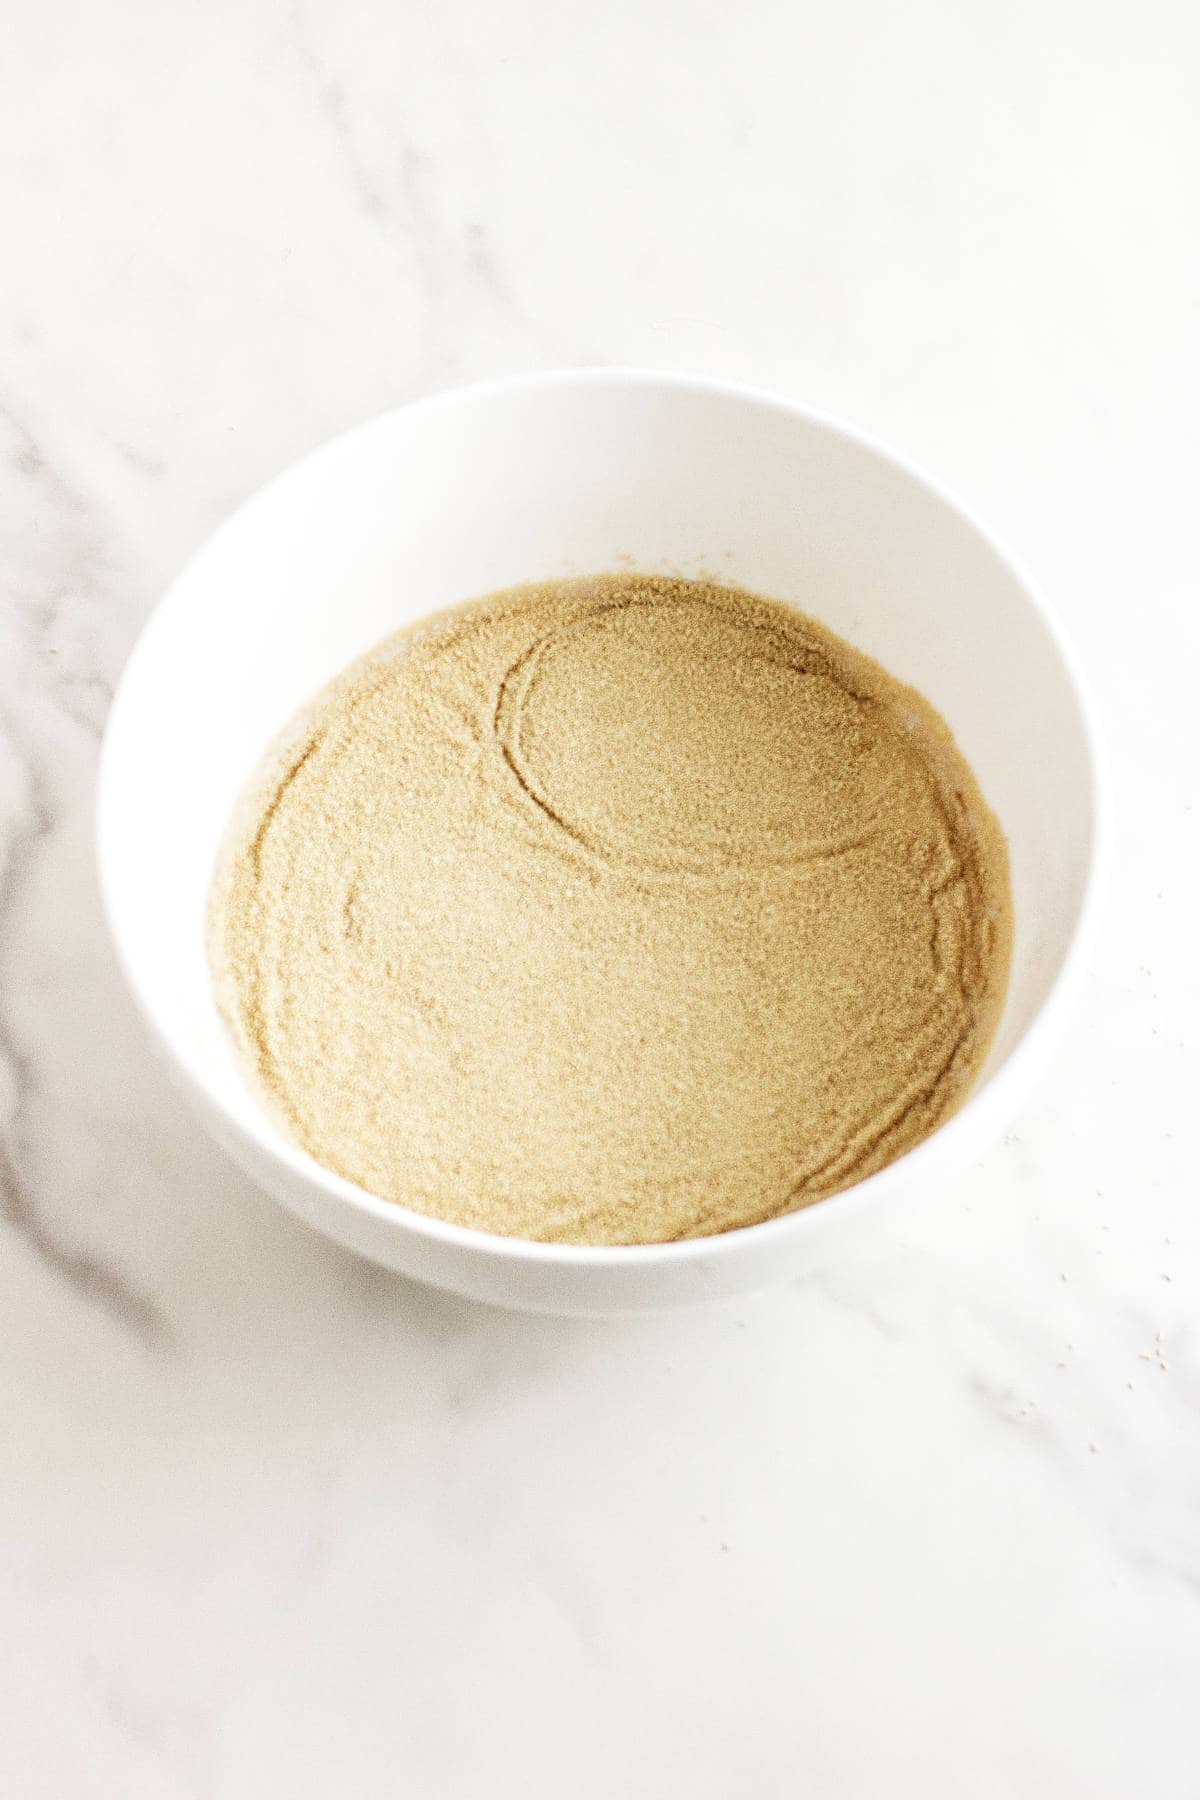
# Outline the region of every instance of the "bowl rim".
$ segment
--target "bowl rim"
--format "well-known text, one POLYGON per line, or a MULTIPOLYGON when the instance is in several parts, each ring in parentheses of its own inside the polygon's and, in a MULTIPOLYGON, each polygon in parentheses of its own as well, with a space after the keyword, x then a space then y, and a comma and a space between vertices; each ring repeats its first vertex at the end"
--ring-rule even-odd
POLYGON ((1110 829, 1105 755, 1090 686, 1060 618, 1027 568, 959 496, 921 465, 875 436, 823 410, 752 385, 716 377, 637 366, 605 365, 530 371, 456 385, 387 409, 304 452, 248 495, 192 552, 144 621, 117 684, 104 732, 96 775, 95 838, 102 907, 122 974, 158 1046, 238 1138, 248 1137, 269 1160, 359 1212, 438 1248, 548 1269, 608 1269, 687 1264, 751 1248, 762 1249, 807 1230, 832 1207, 840 1220, 926 1172, 968 1142, 985 1106, 1000 1109, 1008 1095, 1018 1099, 1025 1074, 1048 1045, 1065 1014, 1095 932, 1109 851, 1110 829), (806 423, 888 465, 954 514, 981 540, 1035 610, 1058 656, 1076 707, 1088 772, 1089 860, 1071 936, 1055 976, 1034 1017, 997 1070, 971 1090, 963 1104, 926 1138, 879 1171, 811 1206, 717 1234, 650 1244, 597 1246, 545 1242, 485 1232, 432 1217, 380 1197, 327 1169, 280 1134, 259 1102, 250 1124, 233 1115, 178 1037, 126 951, 111 867, 107 819, 112 802, 111 743, 132 677, 168 615, 183 603, 179 594, 195 565, 259 502, 302 471, 349 452, 399 419, 462 410, 540 388, 604 388, 655 388, 721 399, 806 423))

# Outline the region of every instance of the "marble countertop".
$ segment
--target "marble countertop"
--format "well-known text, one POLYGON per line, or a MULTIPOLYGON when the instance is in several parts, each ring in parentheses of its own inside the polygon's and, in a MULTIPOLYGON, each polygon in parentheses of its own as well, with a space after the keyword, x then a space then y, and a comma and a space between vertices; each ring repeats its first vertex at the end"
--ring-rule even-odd
POLYGON ((1126 8, 1079 3, 724 7, 645 0, 586 10, 540 0, 419 7, 414 0, 218 0, 208 5, 54 0, 8 13, 0 78, 0 1213, 5 1422, 0 1460, 0 1791, 14 1800, 407 1796, 428 1800, 1119 1798, 1200 1794, 1192 1714, 1200 1673, 1200 1017, 1196 479, 1200 444, 1200 121, 1192 91, 1199 30, 1185 0, 1126 8), (732 376, 803 397, 892 441, 960 491, 1019 550, 1060 606, 1093 679, 1110 741, 1119 833, 1113 885, 1082 1008, 1037 1101, 957 1188, 890 1222, 842 1266, 741 1305, 620 1325, 496 1315, 404 1285, 312 1237, 236 1174, 165 1086, 116 972, 96 905, 90 815, 95 754, 114 680, 154 597, 229 508, 289 459, 350 423, 451 381, 563 362, 637 362, 732 376))

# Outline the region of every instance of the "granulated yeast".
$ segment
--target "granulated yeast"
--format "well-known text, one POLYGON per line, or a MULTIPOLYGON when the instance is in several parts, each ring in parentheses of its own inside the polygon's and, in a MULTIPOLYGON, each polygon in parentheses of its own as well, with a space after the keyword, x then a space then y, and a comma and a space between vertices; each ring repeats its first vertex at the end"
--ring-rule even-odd
POLYGON ((617 575, 506 591, 400 636, 348 671, 309 710, 248 796, 225 847, 214 890, 211 943, 220 1000, 257 1085, 288 1133, 326 1167, 410 1208, 490 1232, 577 1243, 632 1244, 720 1232, 802 1207, 877 1170, 929 1133, 961 1100, 993 1034, 1007 974, 1010 911, 1005 843, 947 729, 925 701, 806 617, 743 592, 683 580, 617 575))

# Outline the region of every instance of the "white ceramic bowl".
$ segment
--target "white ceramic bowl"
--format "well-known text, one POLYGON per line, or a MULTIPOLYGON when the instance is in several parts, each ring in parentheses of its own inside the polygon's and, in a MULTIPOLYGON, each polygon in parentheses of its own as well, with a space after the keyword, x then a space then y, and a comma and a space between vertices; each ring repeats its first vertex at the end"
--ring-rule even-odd
POLYGON ((456 391, 392 412, 311 454, 244 505, 192 560, 151 618, 126 668, 107 727, 98 791, 99 864, 111 927, 133 993, 204 1122, 234 1158, 287 1207, 342 1244, 419 1280, 506 1306, 589 1315, 630 1311, 755 1289, 837 1254, 839 1232, 859 1238, 924 1185, 973 1159, 998 1134, 1037 1077, 1075 981, 1095 880, 1100 811, 1094 733, 1062 631, 1029 580, 955 501, 891 453, 803 407, 729 385, 638 371, 580 371, 522 378, 456 391), (923 692, 947 719, 1009 837, 1016 926, 1011 988, 993 1051, 969 1102, 931 1137, 880 1173, 808 1210, 714 1238, 637 1248, 560 1247, 499 1238, 432 1220, 375 1198, 322 1168, 278 1133, 236 1067, 213 999, 204 945, 205 903, 215 851, 237 793, 276 730, 335 672, 386 634, 433 610, 513 583, 632 566, 716 577, 801 606, 923 692))

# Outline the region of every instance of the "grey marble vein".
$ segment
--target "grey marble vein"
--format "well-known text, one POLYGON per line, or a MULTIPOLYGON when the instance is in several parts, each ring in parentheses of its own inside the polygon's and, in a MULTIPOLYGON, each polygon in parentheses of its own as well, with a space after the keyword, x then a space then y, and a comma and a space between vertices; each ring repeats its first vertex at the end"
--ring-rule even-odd
MULTIPOLYGON (((118 1267, 93 1250, 72 1245, 53 1230, 42 1214, 33 1182, 25 1172, 29 1156, 23 1125, 39 1074, 33 1062, 23 1051, 9 1016, 7 986, 0 993, 0 1053, 10 1076, 12 1100, 0 1151, 0 1216, 25 1242, 49 1271, 87 1302, 98 1306, 149 1349, 160 1350, 172 1345, 174 1335, 159 1305, 118 1267)), ((13 958, 8 948, 14 921, 23 903, 22 887, 27 872, 62 817, 32 756, 19 757, 15 734, 0 715, 0 739, 25 775, 24 805, 0 841, 0 958, 11 968, 13 958)))
POLYGON ((59 506, 75 513, 84 513, 87 509, 87 500, 64 476, 47 455, 37 437, 12 401, 6 395, 0 395, 0 419, 8 428, 15 441, 9 460, 11 469, 17 474, 41 483, 48 488, 59 506))
MULTIPOLYGON (((15 1156, 0 1143, 0 1217, 25 1241, 52 1275, 63 1281, 84 1300, 102 1307, 115 1322, 138 1338, 146 1348, 157 1351, 172 1347, 176 1341, 165 1315, 150 1296, 138 1290, 124 1273, 93 1252, 62 1243, 40 1216, 35 1197, 19 1170, 15 1156)), ((20 1140, 11 1124, 7 1135, 20 1140)))
POLYGON ((598 364, 607 360, 597 349, 554 321, 540 318, 527 305, 503 267, 499 251, 483 218, 456 221, 438 199, 436 162, 404 125, 402 96, 389 123, 389 165, 392 179, 373 171, 362 149, 345 82, 330 70, 316 43, 309 8, 298 0, 292 9, 293 47, 309 78, 363 215, 386 232, 415 278, 420 296, 425 340, 422 360, 427 385, 459 376, 462 359, 453 329, 463 313, 481 304, 494 319, 504 321, 543 358, 571 364, 598 364))

